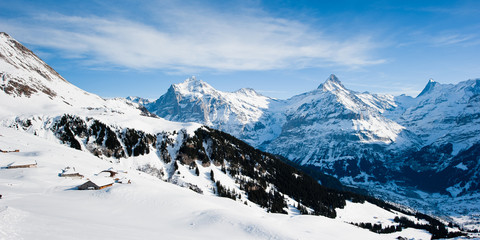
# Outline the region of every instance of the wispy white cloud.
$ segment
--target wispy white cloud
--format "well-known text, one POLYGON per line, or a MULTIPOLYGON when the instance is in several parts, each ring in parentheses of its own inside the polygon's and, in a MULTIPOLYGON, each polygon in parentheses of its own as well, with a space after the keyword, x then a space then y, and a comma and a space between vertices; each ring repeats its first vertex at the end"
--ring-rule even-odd
POLYGON ((51 13, 40 15, 33 15, 28 18, 0 22, 0 27, 9 31, 20 40, 36 46, 60 50, 67 57, 78 58, 90 65, 113 65, 119 67, 138 69, 163 69, 171 71, 188 71, 206 69, 214 69, 218 71, 247 70, 266 70, 287 68, 296 69, 333 65, 352 67, 358 67, 383 63, 384 59, 375 58, 372 53, 378 46, 369 36, 362 36, 346 39, 325 34, 321 30, 298 21, 271 16, 267 13, 256 10, 248 10, 233 14, 224 14, 211 8, 195 9, 168 7, 158 11, 153 15, 158 16, 154 21, 135 21, 123 16, 108 17, 90 16, 68 16, 57 13, 51 13))
MULTIPOLYGON (((413 45, 422 45, 428 47, 456 47, 454 46, 468 47, 478 45, 480 44, 480 39, 477 34, 461 32, 462 31, 448 30, 433 33, 431 32, 417 30, 406 33, 408 37, 394 46, 399 47, 410 47, 413 45)), ((468 31, 471 32, 476 32, 474 31, 468 31)))
POLYGON ((432 37, 432 41, 435 46, 441 46, 457 44, 465 44, 475 39, 475 35, 455 34, 446 34, 436 37, 432 37))

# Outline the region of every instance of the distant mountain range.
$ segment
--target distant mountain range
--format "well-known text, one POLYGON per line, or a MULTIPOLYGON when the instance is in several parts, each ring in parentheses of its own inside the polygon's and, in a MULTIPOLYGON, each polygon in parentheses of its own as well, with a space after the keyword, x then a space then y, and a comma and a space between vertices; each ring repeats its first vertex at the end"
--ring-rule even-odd
MULTIPOLYGON (((430 79, 423 91, 415 98, 403 95, 399 96, 355 92, 346 88, 335 75, 332 75, 316 89, 285 100, 275 99, 260 95, 252 89, 241 89, 235 92, 223 92, 194 77, 187 79, 182 83, 173 85, 156 101, 144 102, 144 106, 151 112, 165 119, 184 122, 197 122, 229 133, 260 149, 282 156, 304 167, 338 177, 343 183, 362 187, 385 194, 385 190, 402 192, 406 196, 417 190, 430 193, 438 193, 455 198, 480 193, 480 79, 464 81, 457 84, 440 84, 430 79), (376 183, 382 189, 372 188, 376 183)), ((419 198, 417 193, 413 199, 419 198)))

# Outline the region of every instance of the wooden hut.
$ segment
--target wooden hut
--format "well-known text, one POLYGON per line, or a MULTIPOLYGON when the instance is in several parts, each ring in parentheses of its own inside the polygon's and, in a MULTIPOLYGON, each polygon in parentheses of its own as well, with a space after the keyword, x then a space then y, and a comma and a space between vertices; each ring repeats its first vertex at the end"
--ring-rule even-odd
POLYGON ((103 189, 109 187, 110 187, 115 183, 111 180, 113 179, 103 178, 97 178, 95 179, 89 179, 88 181, 81 185, 77 187, 79 191, 80 190, 98 190, 103 189))
POLYGON ((15 150, 0 150, 0 152, 5 153, 11 153, 15 152, 16 153, 21 151, 17 149, 15 150))
POLYGON ((110 178, 111 176, 112 178, 115 177, 115 176, 118 172, 114 170, 110 170, 110 169, 108 170, 104 170, 100 173, 108 173, 110 178))
POLYGON ((79 173, 61 173, 60 172, 59 177, 72 178, 77 178, 82 179, 84 176, 79 173))
POLYGON ((84 177, 84 176, 77 172, 76 173, 74 166, 73 168, 69 167, 67 167, 61 171, 63 172, 59 174, 59 177, 63 177, 68 178, 66 177, 73 178, 80 178, 80 179, 84 177))
POLYGON ((7 169, 24 168, 33 168, 37 167, 37 162, 35 161, 16 161, 18 162, 14 162, 7 166, 7 169))
POLYGON ((112 167, 106 170, 104 170, 98 174, 96 174, 100 176, 103 173, 109 174, 109 178, 110 177, 114 178, 117 174, 122 173, 127 173, 126 171, 118 170, 117 170, 112 167))

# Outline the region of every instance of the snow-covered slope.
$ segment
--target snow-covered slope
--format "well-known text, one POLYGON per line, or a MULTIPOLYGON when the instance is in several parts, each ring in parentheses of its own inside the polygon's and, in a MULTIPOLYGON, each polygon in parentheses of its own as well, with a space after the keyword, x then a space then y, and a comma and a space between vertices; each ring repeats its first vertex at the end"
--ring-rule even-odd
MULTIPOLYGON (((346 223, 343 218, 333 219, 319 216, 297 215, 292 216, 267 213, 260 208, 241 204, 230 199, 198 194, 186 188, 180 188, 150 175, 131 169, 124 165, 100 160, 89 153, 75 150, 27 133, 1 127, 0 146, 20 150, 19 153, 2 154, 0 165, 4 167, 14 161, 35 159, 38 164, 38 168, 20 169, 0 169, 0 217, 0 239, 54 239, 58 238, 75 239, 156 239, 218 239, 222 238, 235 239, 316 239, 320 238, 333 239, 395 239, 399 236, 418 239, 429 239, 431 235, 423 231, 409 228, 399 232, 379 235, 364 229, 346 223), (112 167, 126 171, 121 176, 130 180, 131 184, 114 184, 111 188, 95 191, 79 191, 74 188, 87 180, 59 177, 58 174, 67 166, 73 167, 87 178, 112 167)), ((362 209, 348 206, 344 211, 350 216, 360 216, 362 209)), ((374 208, 381 215, 382 209, 374 208)), ((348 221, 356 220, 349 216, 348 221)))
POLYGON ((34 115, 43 116, 57 116, 68 114, 93 117, 107 123, 114 123, 120 126, 134 128, 147 131, 169 131, 187 128, 192 132, 201 124, 188 124, 165 121, 164 119, 149 117, 151 115, 144 107, 121 98, 109 99, 104 99, 96 95, 84 91, 68 82, 32 52, 5 33, 0 33, 0 73, 1 83, 0 100, 2 104, 0 110, 2 120, 10 119, 10 121, 20 116, 29 117, 34 115))

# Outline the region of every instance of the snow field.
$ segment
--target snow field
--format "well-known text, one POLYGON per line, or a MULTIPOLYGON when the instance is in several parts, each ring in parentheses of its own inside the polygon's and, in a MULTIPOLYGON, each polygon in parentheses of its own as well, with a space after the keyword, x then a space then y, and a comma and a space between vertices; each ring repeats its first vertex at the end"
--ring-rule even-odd
MULTIPOLYGON (((208 194, 202 195, 166 182, 144 173, 131 169, 124 175, 132 180, 132 184, 116 184, 112 187, 96 191, 79 191, 73 189, 86 180, 57 177, 65 166, 74 166, 78 172, 86 176, 92 176, 103 170, 113 167, 119 169, 125 166, 94 157, 88 153, 72 149, 27 133, 1 127, 0 146, 15 149, 21 149, 19 153, 0 154, 0 160, 3 166, 16 159, 36 159, 40 166, 29 169, 0 169, 0 194, 4 195, 0 202, 0 239, 49 239, 62 237, 69 239, 137 239, 141 238, 168 239, 216 239, 228 237, 230 239, 392 239, 400 235, 414 237, 418 239, 428 239, 430 235, 416 230, 408 230, 396 234, 378 235, 363 229, 344 223, 342 219, 330 219, 323 217, 294 215, 270 214, 255 206, 247 206, 229 199, 212 196, 208 194)), ((212 167, 221 182, 221 170, 212 167)), ((201 172, 206 173, 209 169, 205 168, 201 172)))

